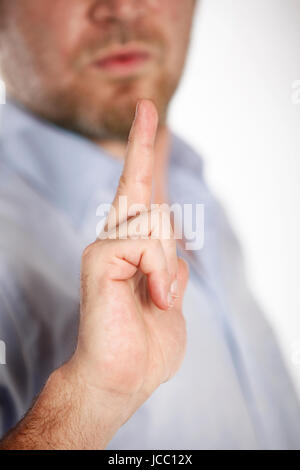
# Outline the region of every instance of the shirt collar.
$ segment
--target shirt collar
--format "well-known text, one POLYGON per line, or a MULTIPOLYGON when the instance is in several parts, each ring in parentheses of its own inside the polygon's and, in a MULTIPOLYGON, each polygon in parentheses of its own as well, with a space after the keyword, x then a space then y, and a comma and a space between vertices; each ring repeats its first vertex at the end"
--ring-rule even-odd
MULTIPOLYGON (((82 217, 89 201, 93 195, 97 193, 98 202, 110 203, 116 189, 123 165, 122 161, 118 160, 100 147, 76 133, 66 130, 36 116, 12 101, 8 101, 3 107, 0 116, 0 143, 1 149, 0 156, 10 168, 24 179, 45 198, 69 216, 77 228, 82 224, 82 217)), ((171 133, 169 180, 168 178, 170 202, 191 202, 197 198, 195 189, 198 187, 202 173, 202 161, 190 147, 177 136, 171 133)))
POLYGON ((1 159, 5 159, 9 166, 53 204, 63 210, 72 218, 75 225, 80 225, 80 217, 91 194, 100 188, 104 191, 114 185, 117 177, 121 174, 123 164, 98 146, 80 135, 59 127, 34 115, 10 100, 3 108, 1 114, 0 131, 1 159))

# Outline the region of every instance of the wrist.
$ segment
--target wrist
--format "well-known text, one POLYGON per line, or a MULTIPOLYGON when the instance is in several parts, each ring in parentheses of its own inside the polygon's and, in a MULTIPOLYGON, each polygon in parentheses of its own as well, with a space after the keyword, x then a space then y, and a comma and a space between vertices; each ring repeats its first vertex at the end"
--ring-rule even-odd
POLYGON ((118 430, 126 421, 131 416, 132 398, 128 396, 124 396, 114 392, 104 390, 94 387, 87 383, 75 360, 73 358, 55 371, 50 377, 47 383, 47 390, 55 389, 62 390, 62 394, 69 403, 69 412, 72 416, 71 420, 73 424, 73 432, 81 437, 82 442, 78 443, 81 448, 87 448, 104 449, 118 430))

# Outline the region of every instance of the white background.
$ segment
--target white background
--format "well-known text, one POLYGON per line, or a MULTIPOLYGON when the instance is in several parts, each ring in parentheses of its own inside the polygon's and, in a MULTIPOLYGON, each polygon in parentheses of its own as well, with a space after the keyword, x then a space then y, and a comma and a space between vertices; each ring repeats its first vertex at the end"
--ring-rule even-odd
POLYGON ((300 79, 300 0, 202 0, 195 23, 193 43, 184 78, 173 104, 171 112, 171 123, 174 130, 192 143, 201 153, 205 161, 207 181, 224 204, 244 247, 250 282, 257 298, 274 326, 284 353, 285 359, 300 392, 300 157, 300 106, 292 103, 292 83, 300 79))

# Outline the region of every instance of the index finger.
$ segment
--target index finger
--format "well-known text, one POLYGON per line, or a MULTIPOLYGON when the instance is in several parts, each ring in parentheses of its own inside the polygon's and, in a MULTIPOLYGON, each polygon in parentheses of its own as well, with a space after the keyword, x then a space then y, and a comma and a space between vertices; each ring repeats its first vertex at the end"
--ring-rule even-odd
POLYGON ((115 210, 116 220, 117 225, 128 219, 128 211, 132 205, 139 204, 145 205, 145 210, 150 209, 151 204, 154 156, 154 147, 158 124, 158 114, 155 106, 152 101, 143 99, 139 101, 137 106, 135 118, 130 132, 123 170, 119 183, 115 198, 112 205, 112 210, 115 210), (119 198, 125 196, 127 199, 126 207, 120 203, 119 198))

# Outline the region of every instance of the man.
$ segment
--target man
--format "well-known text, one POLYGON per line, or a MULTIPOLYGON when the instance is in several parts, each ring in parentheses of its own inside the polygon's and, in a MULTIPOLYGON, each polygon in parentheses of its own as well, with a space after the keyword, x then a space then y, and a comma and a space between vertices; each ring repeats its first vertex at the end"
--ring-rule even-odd
POLYGON ((0 64, 10 100, 3 110, 1 137, 0 215, 1 219, 1 296, 0 331, 7 348, 7 364, 1 368, 1 433, 17 426, 3 439, 2 448, 95 448, 136 449, 140 448, 241 449, 300 448, 300 417, 298 401, 286 371, 272 331, 247 288, 239 246, 220 206, 205 185, 201 161, 194 151, 170 132, 167 126, 167 110, 183 70, 195 6, 195 0, 22 0, 1 0, 0 64), (184 359, 185 333, 181 304, 187 280, 186 264, 174 252, 174 238, 153 244, 153 240, 131 240, 124 225, 130 215, 126 212, 109 227, 119 235, 125 232, 126 240, 95 241, 96 211, 100 204, 114 201, 113 207, 118 208, 121 194, 134 203, 143 203, 148 211, 136 216, 139 223, 151 213, 150 203, 205 204, 205 244, 202 250, 188 252, 179 242, 176 249, 189 264, 190 276, 185 295, 183 309, 187 332, 186 353, 184 359), (91 244, 83 254, 81 312, 78 343, 77 338, 79 303, 79 264, 82 251, 87 244, 91 244), (137 111, 126 152, 126 145, 137 102, 145 97, 155 103, 158 115, 150 101, 142 100, 137 111), (40 392, 33 409, 18 423, 40 392), (127 153, 121 178, 122 158, 127 153), (151 196, 152 176, 154 191, 151 196))

